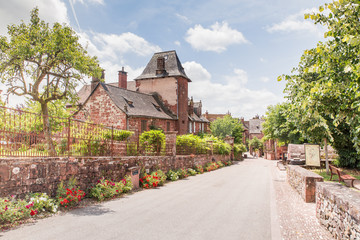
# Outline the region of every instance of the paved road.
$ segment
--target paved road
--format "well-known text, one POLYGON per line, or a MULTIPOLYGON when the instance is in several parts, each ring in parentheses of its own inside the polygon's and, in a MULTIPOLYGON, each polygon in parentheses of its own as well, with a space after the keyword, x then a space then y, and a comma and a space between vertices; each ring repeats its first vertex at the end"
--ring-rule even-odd
POLYGON ((235 165, 179 181, 170 183, 161 188, 137 192, 115 200, 72 211, 66 214, 41 220, 32 225, 26 225, 11 231, 0 233, 0 240, 4 239, 8 240, 15 239, 53 240, 58 239, 74 240, 85 239, 89 240, 96 239, 107 240, 113 239, 148 240, 157 239, 172 240, 203 239, 230 240, 234 239, 259 240, 280 239, 279 225, 277 219, 275 199, 272 183, 272 171, 275 163, 261 159, 248 159, 235 165))

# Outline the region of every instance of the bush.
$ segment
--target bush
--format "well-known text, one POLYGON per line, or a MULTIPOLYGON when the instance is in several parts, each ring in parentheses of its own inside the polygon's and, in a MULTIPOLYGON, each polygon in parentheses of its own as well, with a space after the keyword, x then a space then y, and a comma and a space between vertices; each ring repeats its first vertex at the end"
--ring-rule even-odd
POLYGON ((130 175, 125 177, 125 178, 118 182, 115 182, 111 180, 107 180, 103 178, 99 180, 97 184, 90 190, 90 196, 94 197, 95 198, 99 201, 101 201, 118 196, 122 193, 124 193, 132 190, 133 186, 130 175))
POLYGON ((216 163, 208 163, 207 165, 206 163, 205 170, 208 172, 210 172, 219 168, 219 165, 216 163))
POLYGON ((23 219, 28 218, 37 214, 37 210, 33 208, 33 203, 28 203, 28 202, 24 200, 16 199, 14 197, 10 198, 0 198, 0 223, 13 223, 16 221, 22 220, 23 219))
POLYGON ((122 141, 126 140, 126 139, 134 134, 133 132, 125 130, 114 130, 112 133, 111 129, 104 134, 105 139, 111 140, 111 136, 113 136, 113 140, 118 141, 122 141))
POLYGON ((58 206, 59 208, 58 202, 55 201, 57 200, 52 199, 45 193, 34 193, 30 194, 30 202, 34 203, 33 204, 33 208, 37 210, 39 212, 43 212, 47 211, 52 213, 56 213, 58 210, 58 206))
POLYGON ((146 154, 155 154, 160 155, 161 151, 165 150, 166 143, 166 139, 165 135, 162 131, 158 130, 151 130, 142 133, 139 138, 140 147, 145 153, 146 154))
POLYGON ((234 155, 235 159, 240 160, 242 156, 242 153, 246 152, 247 150, 245 145, 241 143, 239 144, 234 144, 234 155))
POLYGON ((180 168, 182 169, 177 170, 177 173, 180 179, 187 178, 189 176, 187 170, 184 168, 180 168))
POLYGON ((187 171, 190 176, 193 176, 197 174, 197 173, 194 169, 190 168, 188 168, 187 171))
POLYGON ((207 154, 209 149, 209 148, 205 139, 203 139, 196 135, 190 134, 186 134, 188 135, 181 135, 177 136, 176 141, 176 145, 178 153, 186 155, 187 154, 207 154))
POLYGON ((147 189, 155 187, 162 186, 167 178, 165 174, 160 170, 156 170, 158 171, 153 172, 150 174, 144 174, 142 178, 140 178, 140 183, 142 187, 147 189))
POLYGON ((170 170, 169 170, 167 174, 167 179, 173 181, 175 181, 179 179, 178 173, 176 171, 170 170))
POLYGON ((225 166, 223 162, 221 161, 219 161, 215 163, 220 167, 218 168, 220 168, 225 166))
POLYGON ((67 184, 65 184, 62 180, 61 182, 58 186, 57 193, 56 197, 61 207, 66 207, 64 208, 75 206, 85 197, 85 192, 84 192, 78 188, 76 180, 74 177, 70 178, 67 184))
POLYGON ((200 174, 204 173, 204 170, 202 166, 200 165, 196 165, 195 168, 196 172, 200 174))

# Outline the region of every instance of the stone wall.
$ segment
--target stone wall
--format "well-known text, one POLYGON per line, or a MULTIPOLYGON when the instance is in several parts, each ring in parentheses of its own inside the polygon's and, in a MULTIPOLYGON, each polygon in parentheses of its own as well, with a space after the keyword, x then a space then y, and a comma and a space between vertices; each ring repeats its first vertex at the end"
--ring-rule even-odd
POLYGON ((27 158, 19 159, 0 159, 0 197, 12 195, 22 196, 30 192, 45 192, 54 196, 58 183, 63 180, 67 180, 73 175, 77 180, 82 189, 86 189, 103 177, 110 179, 119 180, 124 177, 130 167, 138 166, 142 169, 148 169, 150 172, 154 170, 160 169, 167 172, 169 169, 188 168, 198 164, 203 165, 212 161, 227 161, 230 157, 226 156, 198 155, 194 156, 145 156, 123 157, 97 157, 75 158, 37 158, 31 159, 27 158))
POLYGON ((323 177, 322 177, 315 173, 305 169, 299 166, 293 165, 288 165, 287 168, 287 180, 290 185, 299 193, 306 203, 307 202, 315 202, 316 184, 318 182, 323 182, 323 177))
POLYGON ((316 214, 321 224, 325 226, 328 229, 335 239, 360 239, 360 194, 359 192, 337 183, 332 183, 324 182, 322 183, 318 183, 316 189, 317 193, 316 198, 316 214))

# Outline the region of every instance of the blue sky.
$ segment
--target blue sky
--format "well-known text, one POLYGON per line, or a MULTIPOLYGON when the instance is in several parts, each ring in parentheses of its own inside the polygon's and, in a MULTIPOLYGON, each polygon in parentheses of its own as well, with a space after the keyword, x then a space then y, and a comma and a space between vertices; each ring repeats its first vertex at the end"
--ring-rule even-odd
MULTIPOLYGON (((268 105, 283 101, 284 82, 277 82, 277 76, 288 73, 297 65, 303 51, 316 46, 317 41, 323 40, 324 27, 314 25, 310 20, 304 20, 303 13, 314 11, 328 1, 316 0, 272 0, 176 0, 172 1, 158 0, 46 0, 0 0, 0 35, 6 34, 6 25, 13 23, 19 23, 21 19, 28 22, 30 9, 39 6, 40 16, 48 22, 61 22, 72 26, 81 37, 81 41, 91 55, 97 55, 101 65, 106 71, 106 82, 113 82, 117 80, 117 72, 123 65, 128 73, 128 80, 132 80, 141 73, 154 52, 172 50, 176 50, 187 74, 193 80, 189 85, 189 96, 193 96, 195 101, 202 100, 203 111, 207 110, 211 113, 225 113, 229 110, 233 116, 251 118, 257 114, 264 115, 268 105)), ((13 97, 12 103, 19 101, 13 97)))

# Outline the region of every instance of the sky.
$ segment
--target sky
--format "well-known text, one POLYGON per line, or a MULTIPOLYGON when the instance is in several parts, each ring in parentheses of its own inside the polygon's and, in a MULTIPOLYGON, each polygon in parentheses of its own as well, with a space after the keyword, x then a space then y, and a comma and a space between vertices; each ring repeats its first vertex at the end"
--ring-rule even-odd
MULTIPOLYGON (((315 47, 318 41, 323 41, 324 27, 315 25, 309 20, 304 20, 304 13, 317 11, 318 7, 329 1, 316 0, 171 0, 20 0, 0 0, 0 35, 6 35, 8 24, 18 24, 22 21, 29 22, 30 12, 35 6, 39 8, 40 17, 48 23, 60 22, 71 26, 80 37, 80 41, 91 56, 97 56, 101 67, 105 69, 105 82, 109 83, 117 81, 117 73, 123 66, 128 73, 128 80, 132 80, 140 75, 155 52, 175 50, 188 76, 192 81, 189 85, 189 97, 193 97, 195 102, 201 100, 203 105, 203 112, 216 113, 230 113, 235 117, 243 117, 248 120, 256 115, 264 115, 268 106, 284 101, 283 90, 286 82, 277 82, 277 76, 284 74, 290 74, 293 68, 297 66, 304 50, 315 47)), ((10 105, 24 101, 17 98, 10 98, 10 105)))

